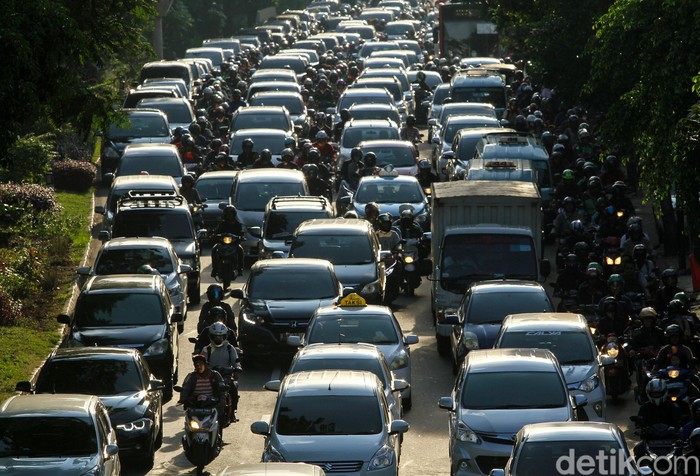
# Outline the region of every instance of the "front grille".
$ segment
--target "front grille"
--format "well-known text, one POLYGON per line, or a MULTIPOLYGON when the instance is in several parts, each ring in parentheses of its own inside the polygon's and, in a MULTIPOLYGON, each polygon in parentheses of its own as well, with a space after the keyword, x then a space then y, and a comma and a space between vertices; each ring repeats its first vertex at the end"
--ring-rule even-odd
POLYGON ((478 436, 484 441, 493 443, 498 444, 508 445, 512 446, 514 443, 514 438, 509 435, 491 435, 479 434, 478 436))
POLYGON ((361 470, 363 463, 362 461, 345 461, 323 462, 315 462, 307 461, 306 463, 318 466, 322 468, 325 473, 334 473, 353 472, 357 472, 361 470))
POLYGON ((500 469, 505 468, 509 457, 482 456, 476 456, 476 462, 479 467, 480 471, 485 474, 489 474, 492 469, 500 469))

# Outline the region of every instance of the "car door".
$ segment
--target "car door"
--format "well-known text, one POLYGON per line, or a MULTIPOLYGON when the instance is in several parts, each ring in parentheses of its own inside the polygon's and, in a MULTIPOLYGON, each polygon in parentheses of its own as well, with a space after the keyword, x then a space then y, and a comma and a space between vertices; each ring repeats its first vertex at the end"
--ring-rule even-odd
POLYGON ((107 411, 103 404, 99 403, 96 407, 95 417, 98 435, 98 449, 100 452, 100 458, 103 468, 102 474, 107 475, 117 475, 121 474, 121 470, 120 459, 118 454, 110 457, 106 455, 106 449, 107 445, 117 445, 116 433, 111 425, 107 411))
POLYGON ((168 332, 173 361, 172 368, 172 374, 174 374, 178 364, 179 354, 179 335, 177 326, 177 322, 174 322, 172 317, 176 310, 165 285, 162 282, 161 293, 164 301, 163 304, 167 312, 167 320, 165 325, 168 326, 168 332))
POLYGON ((466 349, 461 348, 463 347, 462 341, 464 334, 464 328, 466 325, 466 316, 472 293, 471 290, 467 290, 460 304, 457 312, 458 320, 458 324, 452 326, 450 341, 451 341, 451 346, 454 362, 457 363, 466 355, 466 349))

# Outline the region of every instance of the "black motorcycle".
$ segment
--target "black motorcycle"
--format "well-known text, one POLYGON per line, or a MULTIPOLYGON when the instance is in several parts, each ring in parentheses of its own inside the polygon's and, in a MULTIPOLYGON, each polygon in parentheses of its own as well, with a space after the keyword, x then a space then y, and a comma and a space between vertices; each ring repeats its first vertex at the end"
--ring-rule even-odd
POLYGON ((238 277, 238 270, 242 267, 239 260, 243 255, 239 237, 229 233, 225 233, 217 236, 216 249, 216 260, 215 267, 217 271, 215 277, 218 283, 222 283, 224 290, 228 289, 230 283, 238 277))
POLYGON ((384 300, 383 304, 388 306, 399 296, 403 279, 403 267, 401 255, 401 249, 399 248, 392 251, 381 251, 381 257, 385 265, 386 284, 384 300))
MULTIPOLYGON (((216 458, 221 451, 223 445, 222 436, 222 428, 219 421, 219 415, 217 409, 218 400, 212 397, 207 398, 193 402, 188 402, 185 419, 185 433, 182 438, 182 444, 187 460, 196 467, 197 476, 204 474, 204 467, 216 458)), ((176 387, 176 391, 181 391, 181 387, 176 387)))

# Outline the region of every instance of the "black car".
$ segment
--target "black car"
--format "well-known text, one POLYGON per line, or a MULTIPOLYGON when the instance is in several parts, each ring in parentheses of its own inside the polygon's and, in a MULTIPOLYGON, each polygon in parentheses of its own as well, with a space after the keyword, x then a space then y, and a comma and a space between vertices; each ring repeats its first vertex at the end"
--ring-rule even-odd
POLYGON ((148 365, 139 352, 133 349, 102 347, 68 348, 59 349, 47 359, 40 371, 34 386, 28 381, 18 383, 15 390, 39 394, 85 394, 98 396, 107 407, 112 425, 116 432, 120 455, 133 453, 135 457, 152 467, 156 449, 161 446, 163 437, 162 408, 163 398, 162 394, 163 382, 156 379, 151 373, 148 365))
POLYGON ((160 275, 108 275, 91 277, 85 284, 77 299, 73 317, 63 314, 57 317, 59 322, 70 326, 67 344, 72 347, 114 346, 139 350, 148 363, 151 370, 165 385, 164 392, 166 401, 172 398, 173 384, 177 377, 179 349, 177 323, 182 321, 182 314, 176 310, 164 281, 160 275))
POLYGON ((270 259, 257 261, 252 267, 247 281, 242 288, 232 290, 231 296, 240 299, 239 332, 239 341, 246 358, 259 355, 289 354, 292 350, 287 344, 287 338, 291 335, 303 335, 313 314, 318 307, 330 305, 342 298, 343 289, 335 274, 333 265, 326 260, 312 259, 270 259))

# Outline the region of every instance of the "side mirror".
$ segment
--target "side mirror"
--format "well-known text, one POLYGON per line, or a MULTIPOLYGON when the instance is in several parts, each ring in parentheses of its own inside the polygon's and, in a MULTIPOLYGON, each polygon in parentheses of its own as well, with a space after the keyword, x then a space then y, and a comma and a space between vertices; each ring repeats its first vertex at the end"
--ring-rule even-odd
POLYGON ((436 146, 440 146, 441 142, 439 137, 435 136, 433 136, 431 140, 431 143, 436 146))
POLYGON ((173 390, 179 393, 183 392, 182 391, 182 386, 178 385, 174 385, 173 388, 173 390))
POLYGON ((329 115, 334 115, 336 111, 335 112, 335 108, 331 107, 330 107, 326 109, 326 114, 329 115))
POLYGON ((588 400, 586 396, 578 394, 580 395, 574 395, 574 401, 577 407, 584 407, 588 404, 588 400))
POLYGON ((200 240, 205 240, 207 236, 207 230, 205 229, 198 229, 197 232, 197 239, 200 240))
POLYGON ((397 379, 393 381, 392 388, 392 392, 402 391, 407 389, 411 386, 410 385, 407 381, 401 379, 397 379))
POLYGON ((257 421, 252 423, 250 428, 252 433, 265 436, 269 436, 270 432, 270 426, 268 422, 264 421, 257 421))
POLYGON ((90 273, 90 269, 92 269, 88 266, 82 266, 84 267, 79 267, 76 272, 77 272, 78 275, 87 277, 90 273))
POLYGON ((458 325, 459 323, 459 318, 456 312, 450 312, 448 315, 447 311, 444 315, 444 319, 443 319, 442 323, 449 325, 458 325))
POLYGON ((223 210, 230 204, 227 202, 221 202, 218 204, 218 208, 222 210, 223 210))
POLYGON ((551 264, 549 260, 547 259, 542 259, 540 263, 540 272, 546 281, 547 277, 551 274, 551 264))
POLYGON ((243 299, 245 298, 245 294, 242 288, 231 289, 230 296, 233 298, 239 299, 243 299))
POLYGON ((384 260, 391 256, 392 254, 392 252, 390 251, 386 251, 382 250, 381 252, 380 250, 380 260, 384 260))
POLYGON ((94 213, 104 215, 106 212, 106 210, 104 206, 95 206, 94 209, 94 213))
POLYGON ((270 391, 278 392, 280 388, 281 384, 281 380, 273 380, 266 382, 263 387, 267 390, 270 391))
POLYGON ((98 234, 98 238, 101 242, 105 242, 110 240, 111 238, 111 234, 109 231, 105 230, 101 230, 98 234))
POLYGON ((292 335, 287 337, 287 345, 288 345, 292 347, 301 347, 301 336, 292 335))
POLYGON ((198 339, 195 337, 190 337, 189 336, 188 341, 193 344, 197 344, 198 339))
POLYGON ((393 420, 390 426, 390 434, 401 434, 406 433, 409 429, 409 423, 403 420, 393 420))
POLYGON ((57 321, 62 324, 70 325, 70 317, 66 314, 59 314, 57 317, 57 321))
POLYGON ((405 345, 413 345, 418 344, 419 340, 419 337, 416 335, 406 335, 404 341, 405 345))
POLYGON ((603 367, 610 366, 615 364, 615 359, 608 355, 600 355, 599 358, 599 363, 601 367, 603 367))
POLYGON ((111 172, 109 172, 103 175, 103 177, 104 181, 108 184, 111 184, 113 181, 115 177, 115 174, 111 172))
POLYGON ((106 446, 105 450, 105 454, 107 458, 111 458, 117 455, 119 451, 119 449, 117 445, 113 444, 110 444, 106 446))
POLYGON ((171 321, 174 323, 178 323, 183 322, 184 318, 183 314, 180 312, 176 312, 172 314, 171 321))
POLYGON ((287 257, 287 254, 283 251, 274 251, 272 254, 271 259, 283 259, 287 257))
POLYGON ((439 408, 451 411, 455 410, 454 409, 454 402, 452 398, 453 397, 441 397, 438 402, 438 404, 439 408))
POLYGON ((163 381, 156 379, 152 379, 154 380, 150 380, 149 385, 150 390, 155 391, 160 390, 164 390, 165 388, 163 381))
POLYGON ((340 197, 338 201, 342 204, 349 205, 351 202, 352 197, 350 195, 347 195, 340 197))
POLYGON ((261 236, 261 227, 257 226, 252 226, 254 227, 247 227, 247 231, 254 237, 256 238, 260 238, 261 236))
POLYGON ((489 474, 489 476, 505 476, 505 474, 504 469, 492 469, 489 474))
POLYGON ((433 127, 437 125, 437 120, 436 118, 432 118, 428 120, 428 125, 433 127))
POLYGON ((34 390, 32 385, 30 381, 22 381, 17 383, 15 387, 15 391, 26 393, 32 393, 34 390))
POLYGON ((179 274, 184 274, 192 272, 192 268, 190 265, 186 264, 180 264, 179 270, 179 274))

